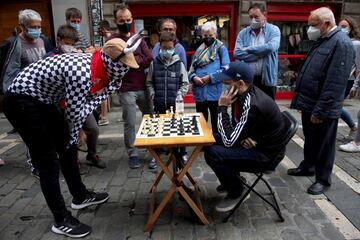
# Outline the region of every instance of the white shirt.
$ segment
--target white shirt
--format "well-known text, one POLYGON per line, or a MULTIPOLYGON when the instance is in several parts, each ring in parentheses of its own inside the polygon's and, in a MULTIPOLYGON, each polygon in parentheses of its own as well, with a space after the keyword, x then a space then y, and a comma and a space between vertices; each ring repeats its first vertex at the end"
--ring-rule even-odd
MULTIPOLYGON (((251 32, 251 46, 261 45, 265 44, 265 35, 261 27, 259 34, 257 36, 253 30, 251 32)), ((259 58, 256 62, 250 62, 249 64, 252 69, 254 73, 254 76, 260 76, 262 75, 263 63, 263 58, 259 58)))

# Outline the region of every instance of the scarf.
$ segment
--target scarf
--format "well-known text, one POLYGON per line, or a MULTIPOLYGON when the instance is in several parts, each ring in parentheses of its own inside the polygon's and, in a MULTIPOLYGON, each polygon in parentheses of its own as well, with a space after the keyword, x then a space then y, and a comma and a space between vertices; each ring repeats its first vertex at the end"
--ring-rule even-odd
POLYGON ((196 70, 196 68, 204 66, 215 60, 218 50, 223 44, 222 42, 217 39, 215 39, 215 41, 208 47, 203 43, 200 45, 194 54, 193 61, 192 60, 192 65, 196 70))

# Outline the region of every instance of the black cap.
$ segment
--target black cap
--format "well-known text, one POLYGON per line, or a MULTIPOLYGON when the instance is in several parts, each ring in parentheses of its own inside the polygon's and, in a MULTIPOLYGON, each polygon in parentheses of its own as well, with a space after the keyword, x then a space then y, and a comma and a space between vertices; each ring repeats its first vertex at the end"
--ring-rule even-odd
POLYGON ((232 80, 237 81, 242 80, 245 82, 249 84, 253 82, 253 72, 251 68, 247 63, 238 61, 234 61, 236 62, 231 62, 227 68, 220 72, 218 76, 217 75, 219 81, 232 80))

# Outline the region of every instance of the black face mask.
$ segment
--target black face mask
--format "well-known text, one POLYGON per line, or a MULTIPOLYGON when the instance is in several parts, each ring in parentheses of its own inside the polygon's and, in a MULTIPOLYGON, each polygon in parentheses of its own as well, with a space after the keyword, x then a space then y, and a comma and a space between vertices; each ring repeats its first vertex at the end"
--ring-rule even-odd
POLYGON ((123 24, 117 24, 117 27, 119 31, 123 33, 127 33, 129 32, 131 27, 131 23, 125 23, 123 24))
POLYGON ((203 38, 203 41, 206 46, 210 46, 215 40, 215 38, 213 37, 205 37, 207 38, 203 38))

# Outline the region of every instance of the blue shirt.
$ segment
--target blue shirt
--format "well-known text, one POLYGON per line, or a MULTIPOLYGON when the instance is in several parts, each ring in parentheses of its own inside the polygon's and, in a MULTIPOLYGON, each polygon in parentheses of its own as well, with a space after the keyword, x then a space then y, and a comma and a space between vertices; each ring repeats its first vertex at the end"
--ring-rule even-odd
POLYGON ((265 23, 262 27, 262 31, 265 36, 265 43, 261 45, 253 45, 252 42, 252 30, 249 26, 244 29, 240 31, 237 37, 235 46, 234 51, 234 58, 238 60, 250 63, 258 61, 258 59, 263 58, 262 75, 262 84, 269 86, 277 86, 278 68, 278 51, 280 44, 280 36, 281 36, 279 28, 273 24, 265 23), (245 51, 241 50, 244 48, 248 49, 245 51))
MULTIPOLYGON (((185 50, 183 46, 179 43, 176 43, 175 48, 175 53, 179 56, 181 60, 184 64, 187 69, 187 63, 185 50)), ((152 50, 152 56, 154 60, 158 55, 160 50, 160 44, 158 41, 158 44, 157 42, 152 50)))

